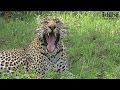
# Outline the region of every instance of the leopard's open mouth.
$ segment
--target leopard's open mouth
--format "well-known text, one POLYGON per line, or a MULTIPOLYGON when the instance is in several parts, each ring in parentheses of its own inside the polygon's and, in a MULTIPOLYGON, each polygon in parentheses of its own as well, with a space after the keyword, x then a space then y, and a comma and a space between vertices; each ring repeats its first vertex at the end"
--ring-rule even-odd
POLYGON ((51 33, 47 33, 43 35, 44 42, 47 48, 48 52, 53 52, 57 46, 58 40, 59 42, 60 34, 59 33, 49 32, 51 33))

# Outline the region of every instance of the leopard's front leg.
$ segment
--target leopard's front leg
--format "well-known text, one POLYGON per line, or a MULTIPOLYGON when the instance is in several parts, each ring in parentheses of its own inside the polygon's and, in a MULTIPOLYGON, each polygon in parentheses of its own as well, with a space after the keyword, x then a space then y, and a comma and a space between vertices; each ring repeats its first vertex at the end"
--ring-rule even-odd
POLYGON ((45 66, 44 65, 40 63, 41 64, 37 64, 36 69, 37 75, 37 79, 44 79, 45 77, 45 66))
POLYGON ((59 55, 57 55, 55 59, 56 59, 56 63, 54 64, 53 69, 58 72, 61 72, 69 70, 68 69, 68 64, 66 54, 64 52, 60 52, 62 53, 59 53, 59 55))

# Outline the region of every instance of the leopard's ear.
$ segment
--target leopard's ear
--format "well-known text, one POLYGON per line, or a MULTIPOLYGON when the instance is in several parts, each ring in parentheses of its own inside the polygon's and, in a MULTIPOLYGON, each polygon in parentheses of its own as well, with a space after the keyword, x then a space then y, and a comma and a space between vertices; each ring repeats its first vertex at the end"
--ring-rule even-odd
POLYGON ((62 18, 60 17, 56 17, 56 19, 57 19, 62 23, 64 24, 64 22, 62 18))
POLYGON ((38 27, 40 24, 40 16, 41 15, 37 16, 37 21, 36 19, 37 23, 38 27))
POLYGON ((36 34, 40 32, 40 29, 38 27, 35 31, 35 35, 36 34))

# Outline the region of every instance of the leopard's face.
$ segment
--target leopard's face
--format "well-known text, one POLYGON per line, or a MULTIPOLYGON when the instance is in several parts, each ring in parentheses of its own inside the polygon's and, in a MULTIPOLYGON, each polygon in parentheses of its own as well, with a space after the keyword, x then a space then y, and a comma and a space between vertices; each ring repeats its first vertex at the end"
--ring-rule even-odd
POLYGON ((55 17, 49 17, 51 16, 47 17, 43 19, 42 19, 37 29, 36 28, 36 32, 38 36, 38 37, 44 40, 44 43, 47 48, 47 49, 49 52, 53 52, 57 46, 59 41, 62 39, 63 39, 65 31, 66 31, 64 27, 64 24, 59 18, 55 17))

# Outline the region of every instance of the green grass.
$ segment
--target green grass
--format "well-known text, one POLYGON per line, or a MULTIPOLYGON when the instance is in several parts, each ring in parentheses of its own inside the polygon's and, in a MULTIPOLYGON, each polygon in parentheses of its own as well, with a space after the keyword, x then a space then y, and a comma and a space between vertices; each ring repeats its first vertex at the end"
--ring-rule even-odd
MULTIPOLYGON (((119 17, 116 19, 112 19, 108 20, 103 18, 101 12, 92 12, 94 11, 88 12, 66 12, 49 12, 41 15, 41 17, 48 16, 48 15, 57 16, 61 18, 64 22, 68 30, 68 34, 67 32, 66 37, 64 40, 66 48, 67 55, 69 63, 69 70, 72 74, 72 77, 70 73, 66 74, 67 73, 63 74, 57 75, 57 73, 52 71, 47 71, 49 72, 45 75, 49 78, 57 78, 57 77, 65 79, 65 78, 69 79, 70 78, 84 79, 88 79, 105 78, 103 79, 110 78, 120 78, 120 25, 119 27, 120 23, 119 17)), ((19 15, 19 14, 12 18, 20 17, 16 19, 11 20, 8 24, 1 16, 0 19, 0 48, 3 49, 16 48, 23 47, 27 47, 27 46, 33 38, 34 36, 34 31, 36 27, 36 16, 38 15, 33 12, 30 13, 32 14, 23 15, 19 15), (20 18, 21 16, 23 19, 22 21, 20 18)), ((34 77, 36 73, 30 72, 33 74, 28 74, 22 69, 18 69, 23 71, 24 72, 20 72, 17 76, 17 78, 25 78, 34 77), (28 76, 31 75, 33 76, 28 76)), ((15 78, 15 76, 14 75, 9 77, 2 74, 1 73, 1 78, 15 78)))

